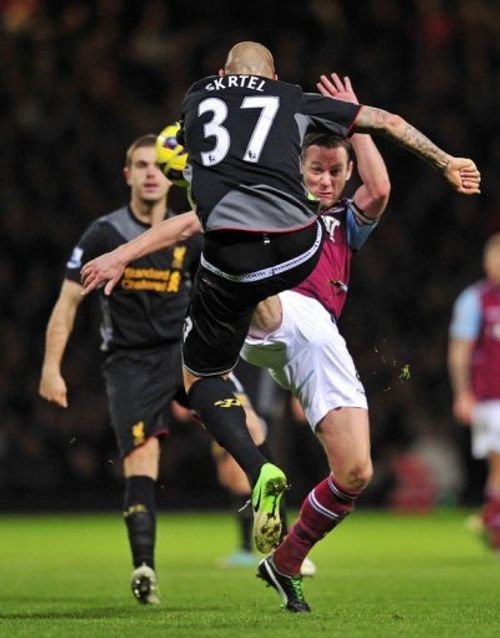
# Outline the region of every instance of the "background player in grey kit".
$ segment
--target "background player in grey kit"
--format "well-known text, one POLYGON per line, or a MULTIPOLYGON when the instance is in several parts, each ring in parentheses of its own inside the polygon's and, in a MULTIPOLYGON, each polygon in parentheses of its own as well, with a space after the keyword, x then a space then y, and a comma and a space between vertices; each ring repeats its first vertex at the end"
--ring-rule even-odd
MULTIPOLYGON (((277 81, 272 54, 259 43, 242 42, 231 48, 220 76, 251 75, 265 80, 262 91, 226 84, 224 89, 214 90, 215 77, 200 80, 188 91, 183 104, 184 140, 189 153, 191 190, 205 235, 205 245, 201 268, 197 275, 183 351, 185 385, 191 404, 214 437, 232 454, 247 474, 253 487, 252 499, 255 511, 255 540, 258 548, 266 552, 278 543, 280 524, 277 505, 286 484, 284 473, 267 461, 250 439, 244 423, 244 412, 227 388, 226 375, 236 363, 254 311, 259 301, 298 284, 312 271, 318 260, 323 239, 322 226, 317 220, 317 206, 307 198, 297 160, 304 135, 310 125, 317 125, 344 138, 354 131, 382 134, 422 157, 441 173, 454 189, 463 194, 479 193, 480 174, 472 160, 451 157, 400 117, 382 110, 329 99, 317 94, 306 94, 297 86, 277 81)), ((105 260, 88 264, 82 271, 85 289, 90 290, 103 281, 111 280, 106 289, 109 294, 116 280, 116 271, 107 271, 105 260)), ((119 253, 118 259, 127 260, 141 244, 119 253)))
POLYGON ((495 234, 485 243, 483 263, 486 278, 467 287, 455 301, 450 331, 448 362, 450 378, 453 392, 453 414, 459 423, 471 427, 472 453, 475 458, 487 460, 488 472, 485 488, 485 503, 480 517, 487 542, 494 549, 500 552, 500 234, 495 234))
MULTIPOLYGON (((135 569, 132 579, 133 592, 142 603, 159 603, 155 570, 156 515, 155 510, 155 482, 158 477, 160 450, 158 437, 168 431, 169 404, 182 387, 180 360, 180 338, 183 320, 191 289, 191 281, 199 261, 201 242, 200 237, 179 242, 171 248, 132 263, 112 299, 101 296, 102 315, 101 334, 105 359, 103 367, 111 420, 123 461, 123 469, 126 480, 124 512, 135 569)), ((40 384, 40 395, 64 407, 68 407, 67 388, 61 372, 62 359, 82 296, 79 272, 82 264, 106 249, 110 250, 142 233, 155 222, 162 220, 167 215, 166 196, 170 185, 156 163, 155 135, 146 135, 135 140, 126 153, 125 178, 130 189, 130 203, 92 223, 78 242, 67 265, 65 279, 47 327, 45 354, 40 384)))
MULTIPOLYGON (((170 403, 174 397, 186 402, 181 373, 181 343, 182 327, 191 289, 191 281, 199 262, 202 237, 178 241, 170 248, 133 262, 126 271, 114 297, 100 296, 103 314, 101 327, 102 343, 105 359, 103 369, 112 424, 123 461, 123 469, 126 480, 124 511, 134 566, 132 581, 133 593, 141 603, 159 603, 155 565, 156 518, 155 513, 155 483, 158 477, 160 450, 158 437, 166 433, 170 414, 170 403)), ((157 165, 155 146, 157 136, 147 135, 136 140, 127 151, 124 173, 130 189, 130 204, 93 222, 79 241, 67 264, 66 275, 47 327, 45 355, 40 383, 40 395, 64 408, 68 406, 67 388, 61 369, 63 357, 79 305, 83 298, 79 274, 82 263, 106 249, 111 249, 141 234, 155 222, 169 216, 166 205, 166 197, 170 184, 157 165)), ((261 423, 241 387, 236 386, 244 406, 254 440, 261 446, 265 437, 261 423)), ((233 492, 231 483, 225 485, 233 492)))

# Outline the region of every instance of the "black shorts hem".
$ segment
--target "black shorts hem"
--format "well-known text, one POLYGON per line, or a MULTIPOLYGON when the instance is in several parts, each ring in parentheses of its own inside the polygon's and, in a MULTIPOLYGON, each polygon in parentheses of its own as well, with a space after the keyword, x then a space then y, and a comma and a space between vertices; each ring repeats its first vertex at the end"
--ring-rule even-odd
POLYGON ((236 363, 229 368, 226 367, 219 371, 206 371, 202 372, 196 371, 184 363, 183 362, 183 367, 190 373, 195 376, 201 377, 205 377, 222 376, 228 374, 232 372, 236 366, 238 362, 234 362, 236 363))
POLYGON ((154 437, 160 439, 166 436, 170 435, 170 429, 167 427, 163 427, 155 431, 150 433, 141 444, 134 446, 132 442, 128 441, 129 445, 126 446, 126 449, 120 445, 120 441, 118 444, 120 454, 120 458, 122 461, 132 453, 136 450, 140 448, 149 440, 154 437))

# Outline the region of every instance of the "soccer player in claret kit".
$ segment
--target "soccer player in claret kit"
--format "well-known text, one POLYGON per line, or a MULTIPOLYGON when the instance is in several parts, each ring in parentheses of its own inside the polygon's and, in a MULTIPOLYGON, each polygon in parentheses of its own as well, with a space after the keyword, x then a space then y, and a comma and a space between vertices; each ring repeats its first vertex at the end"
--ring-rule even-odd
MULTIPOLYGON (((368 407, 364 389, 346 345, 337 325, 347 297, 352 258, 368 239, 386 209, 390 192, 390 183, 384 161, 369 135, 354 134, 350 142, 320 131, 307 133, 303 143, 301 166, 306 186, 319 200, 321 214, 327 233, 319 261, 312 273, 293 290, 283 292, 259 304, 242 352, 243 358, 252 364, 268 368, 273 378, 297 397, 313 432, 324 449, 330 469, 329 475, 312 489, 302 504, 299 519, 271 556, 260 562, 258 575, 278 591, 286 609, 295 612, 310 611, 302 591, 300 565, 311 549, 350 514, 372 475, 368 407), (361 183, 351 199, 340 198, 354 169, 350 149, 354 151, 361 183)), ((332 74, 331 80, 324 76, 317 87, 326 94, 357 101, 349 79, 332 74)))
POLYGON ((483 263, 486 278, 466 288, 455 301, 450 331, 448 362, 450 378, 454 396, 453 413, 458 422, 471 428, 472 454, 476 459, 487 459, 488 472, 485 488, 485 503, 480 516, 485 539, 492 549, 500 552, 500 234, 494 234, 486 243, 484 248, 483 263))
MULTIPOLYGON (((184 380, 190 404, 219 443, 229 451, 246 473, 253 488, 254 533, 257 549, 266 553, 278 544, 281 531, 278 505, 286 486, 285 474, 265 458, 252 442, 245 425, 244 412, 227 385, 227 374, 235 366, 255 309, 261 300, 298 284, 310 274, 317 263, 324 238, 324 226, 318 219, 318 206, 308 198, 300 173, 299 160, 301 143, 309 127, 315 125, 344 138, 354 131, 382 134, 419 155, 439 171, 455 190, 464 194, 479 193, 480 173, 470 159, 451 157, 400 117, 382 110, 305 93, 298 86, 278 81, 271 52, 258 43, 242 42, 232 48, 219 75, 200 80, 188 91, 183 104, 183 138, 190 157, 188 176, 197 214, 205 233, 205 245, 186 322, 184 349, 184 380)), ((91 262, 81 269, 85 292, 107 280, 105 291, 109 294, 122 273, 115 260, 126 259, 143 245, 140 241, 131 248, 91 262)), ((156 239, 161 245, 161 230, 156 239)))

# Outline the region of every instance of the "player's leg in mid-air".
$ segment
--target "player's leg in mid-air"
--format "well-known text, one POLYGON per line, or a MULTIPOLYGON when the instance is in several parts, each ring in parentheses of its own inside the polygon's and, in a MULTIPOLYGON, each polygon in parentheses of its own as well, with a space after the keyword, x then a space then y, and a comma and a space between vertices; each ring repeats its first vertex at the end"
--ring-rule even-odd
POLYGON ((127 529, 133 565, 133 571, 131 581, 132 593, 139 602, 145 604, 159 604, 158 587, 155 564, 156 524, 156 506, 155 489, 158 473, 160 454, 159 438, 168 432, 168 406, 181 384, 180 355, 180 345, 153 350, 129 352, 122 351, 111 354, 106 361, 103 369, 112 424, 123 461, 123 469, 125 478, 124 519, 127 529))
MULTIPOLYGON (((257 562, 253 549, 252 529, 253 525, 253 515, 251 505, 251 490, 247 476, 229 453, 214 441, 212 447, 219 483, 229 491, 232 503, 232 508, 237 518, 237 524, 239 535, 239 549, 218 561, 219 566, 230 567, 255 566, 257 562)), ((254 442, 266 457, 271 458, 266 442, 267 430, 267 424, 255 411, 249 398, 241 384, 234 374, 230 374, 228 386, 244 408, 247 427, 254 442)), ((179 392, 172 406, 175 418, 181 421, 194 421, 200 424, 200 421, 188 407, 188 402, 184 392, 179 392)), ((281 516, 283 524, 283 533, 287 533, 286 514, 284 510, 284 501, 281 500, 282 509, 281 516)))
MULTIPOLYGON (((255 566, 258 562, 253 551, 252 532, 252 510, 249 506, 251 497, 251 489, 247 477, 233 458, 222 448, 218 444, 213 443, 213 452, 216 463, 219 482, 230 492, 233 503, 233 508, 238 518, 240 546, 237 551, 219 560, 218 564, 223 567, 255 566)), ((234 385, 234 391, 237 397, 241 401, 246 413, 246 420, 249 431, 255 443, 267 458, 272 459, 272 454, 267 443, 267 426, 264 420, 256 413, 250 400, 235 375, 231 374, 230 379, 234 385)), ((280 515, 282 524, 281 541, 288 535, 288 526, 285 499, 283 498, 280 503, 280 515)), ((317 570, 315 565, 310 559, 305 558, 300 569, 301 575, 310 577, 314 576, 317 570)))
MULTIPOLYGON (((240 535, 240 546, 237 551, 218 561, 219 566, 228 567, 254 566, 258 563, 253 551, 252 534, 252 510, 249 506, 251 495, 251 489, 247 477, 233 458, 221 447, 214 443, 214 457, 216 461, 219 481, 231 494, 233 503, 233 508, 237 515, 240 535)), ((248 427, 254 441, 266 457, 272 459, 272 455, 267 444, 267 428, 265 422, 256 413, 246 395, 238 395, 243 404, 245 409, 248 427)), ((280 513, 282 524, 281 541, 289 533, 285 498, 280 501, 280 513)), ((301 575, 311 577, 315 575, 317 570, 316 565, 306 556, 300 568, 301 575)))
POLYGON ((278 544, 281 535, 280 502, 287 483, 284 473, 264 456, 251 439, 245 421, 245 411, 227 383, 227 375, 235 366, 249 326, 253 312, 259 301, 302 281, 316 265, 323 239, 323 226, 317 222, 296 233, 278 233, 274 236, 260 233, 215 233, 216 237, 205 236, 205 256, 197 275, 187 319, 183 354, 184 358, 184 381, 190 404, 217 442, 231 454, 246 474, 252 488, 252 504, 254 511, 254 541, 258 550, 265 554, 278 544))
POLYGON ((242 354, 248 362, 271 368, 271 375, 283 386, 293 391, 303 407, 307 419, 325 449, 331 473, 311 491, 302 504, 299 519, 275 551, 259 565, 259 575, 278 591, 287 609, 300 612, 310 610, 303 596, 299 566, 315 544, 331 531, 353 510, 356 499, 370 480, 372 472, 367 404, 363 388, 344 341, 330 315, 318 301, 293 292, 280 293, 281 310, 277 328, 269 334, 249 335, 242 354))

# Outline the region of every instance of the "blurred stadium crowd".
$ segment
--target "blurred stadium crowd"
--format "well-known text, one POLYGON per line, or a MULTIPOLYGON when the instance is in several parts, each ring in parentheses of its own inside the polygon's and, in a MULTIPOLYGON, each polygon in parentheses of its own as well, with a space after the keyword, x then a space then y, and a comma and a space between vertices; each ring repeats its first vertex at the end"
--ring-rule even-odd
MULTIPOLYGON (((319 74, 334 71, 350 76, 361 101, 402 114, 450 153, 472 157, 483 172, 482 197, 466 200, 454 195, 429 167, 383 142, 379 144, 389 167, 393 188, 387 216, 354 263, 351 293, 341 324, 370 397, 376 478, 364 502, 425 509, 435 502, 474 500, 481 491, 481 468, 469 462, 467 433, 452 422, 446 367, 446 344, 451 302, 461 288, 481 275, 481 245, 491 232, 500 230, 500 83, 500 6, 496 0, 316 0, 255 2, 204 0, 57 0, 1 0, 0 95, 7 109, 2 118, 0 272, 1 333, 0 382, 0 499, 8 506, 116 506, 121 497, 119 464, 108 419, 99 365, 97 303, 84 303, 66 359, 65 371, 70 389, 70 409, 64 413, 39 399, 37 393, 45 326, 60 285, 65 262, 76 239, 92 219, 122 205, 127 194, 121 175, 124 150, 137 135, 156 131, 178 117, 183 93, 194 80, 217 71, 228 48, 238 40, 257 39, 274 51, 280 77, 313 91, 319 74)), ((325 472, 312 435, 291 415, 285 396, 247 367, 241 371, 260 410, 268 418, 277 459, 292 477, 296 502, 325 472)), ((167 447, 163 462, 164 506, 188 502, 195 506, 223 503, 211 462, 208 437, 198 426, 178 425, 167 447)), ((182 209, 182 193, 173 204, 182 209)))

